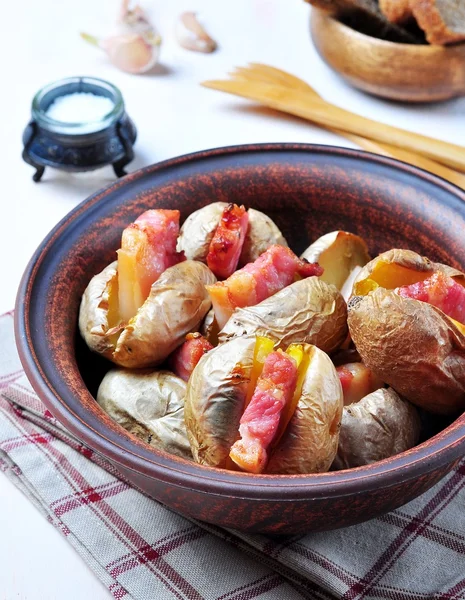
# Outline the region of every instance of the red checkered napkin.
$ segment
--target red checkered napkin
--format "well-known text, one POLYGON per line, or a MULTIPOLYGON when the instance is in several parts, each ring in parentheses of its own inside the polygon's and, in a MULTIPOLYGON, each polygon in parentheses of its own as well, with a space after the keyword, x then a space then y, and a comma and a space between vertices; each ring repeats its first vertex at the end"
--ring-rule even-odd
POLYGON ((228 531, 181 517, 128 485, 105 460, 84 446, 64 429, 43 406, 28 383, 14 350, 13 315, 9 313, 0 318, 0 468, 63 534, 116 598, 200 600, 299 600, 303 598, 329 600, 336 598, 349 600, 390 599, 396 600, 465 599, 465 461, 439 484, 420 498, 392 513, 364 524, 332 532, 311 534, 276 540, 261 536, 228 531))

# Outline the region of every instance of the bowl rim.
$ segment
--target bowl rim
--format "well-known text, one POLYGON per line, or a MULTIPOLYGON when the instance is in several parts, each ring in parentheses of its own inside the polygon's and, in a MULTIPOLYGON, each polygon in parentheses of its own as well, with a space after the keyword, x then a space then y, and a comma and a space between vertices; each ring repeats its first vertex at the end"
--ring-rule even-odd
MULTIPOLYGON (((405 452, 372 464, 352 469, 324 473, 297 475, 256 475, 209 467, 185 460, 148 446, 145 453, 140 452, 143 446, 129 439, 126 448, 105 436, 106 425, 102 422, 102 430, 94 430, 68 407, 45 376, 33 349, 28 314, 31 293, 36 273, 50 246, 68 225, 120 187, 131 185, 133 181, 169 168, 184 164, 237 153, 269 153, 291 151, 306 153, 327 153, 388 166, 433 184, 454 195, 460 201, 465 202, 465 191, 433 174, 403 162, 364 151, 336 146, 294 143, 265 143, 228 146, 198 151, 169 159, 138 170, 98 191, 75 207, 51 230, 38 247, 25 270, 18 290, 15 309, 15 338, 21 362, 28 378, 39 397, 65 427, 88 446, 115 464, 144 476, 176 486, 210 494, 247 499, 270 500, 307 500, 311 497, 326 498, 346 496, 362 492, 395 486, 400 481, 412 480, 453 463, 465 453, 465 412, 437 435, 405 452)), ((83 381, 83 388, 89 393, 83 381)))
MULTIPOLYGON (((409 53, 420 53, 427 57, 438 54, 451 53, 465 53, 465 42, 459 42, 454 44, 442 45, 425 43, 421 44, 394 42, 366 34, 344 23, 337 18, 315 7, 311 9, 310 20, 317 19, 319 25, 331 23, 347 36, 358 39, 361 42, 396 52, 403 51, 409 53)), ((312 38, 314 38, 312 29, 309 30, 312 38)), ((318 35, 322 35, 320 31, 318 35)))

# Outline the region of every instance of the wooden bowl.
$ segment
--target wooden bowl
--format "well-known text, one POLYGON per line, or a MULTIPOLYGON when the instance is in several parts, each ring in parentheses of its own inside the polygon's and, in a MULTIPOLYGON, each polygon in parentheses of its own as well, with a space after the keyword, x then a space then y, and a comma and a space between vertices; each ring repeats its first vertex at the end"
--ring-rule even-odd
POLYGON ((25 273, 18 294, 16 309, 16 334, 21 360, 34 388, 47 407, 79 440, 111 461, 124 476, 148 494, 181 513, 229 528, 283 534, 348 526, 392 510, 424 492, 448 473, 465 453, 465 415, 414 449, 371 465, 346 471, 309 475, 253 475, 205 467, 156 450, 128 434, 102 411, 94 399, 98 383, 110 365, 87 349, 77 332, 77 317, 81 296, 91 277, 114 259, 123 227, 148 208, 179 208, 183 219, 202 206, 215 200, 236 201, 265 212, 274 219, 297 254, 322 233, 345 228, 365 238, 373 254, 394 247, 406 247, 457 267, 465 260, 465 193, 441 179, 403 163, 359 151, 325 146, 281 144, 236 147, 212 150, 169 160, 130 174, 87 200, 63 219, 38 248, 25 273))
POLYGON ((457 96, 465 95, 465 43, 449 46, 418 45, 389 42, 363 34, 316 9, 312 9, 310 26, 312 39, 321 58, 334 70, 355 87, 375 95, 394 100, 413 102, 426 102, 450 99, 457 96))

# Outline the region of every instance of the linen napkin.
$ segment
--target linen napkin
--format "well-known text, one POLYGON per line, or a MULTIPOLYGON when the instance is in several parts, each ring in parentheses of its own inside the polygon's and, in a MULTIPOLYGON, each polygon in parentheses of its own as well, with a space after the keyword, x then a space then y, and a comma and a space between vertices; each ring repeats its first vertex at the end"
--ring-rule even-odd
POLYGON ((82 444, 61 426, 35 395, 23 372, 15 349, 13 331, 13 312, 0 316, 0 468, 66 538, 106 586, 113 597, 140 600, 253 600, 281 600, 322 599, 365 600, 378 599, 409 600, 437 599, 458 600, 465 597, 465 460, 437 485, 419 498, 391 513, 363 524, 331 532, 314 533, 278 539, 223 529, 180 516, 128 485, 107 461, 82 444))

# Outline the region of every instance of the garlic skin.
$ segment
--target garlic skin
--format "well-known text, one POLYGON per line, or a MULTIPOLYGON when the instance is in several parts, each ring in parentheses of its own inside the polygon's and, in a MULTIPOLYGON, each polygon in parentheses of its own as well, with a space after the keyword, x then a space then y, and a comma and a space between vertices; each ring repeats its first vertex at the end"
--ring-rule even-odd
POLYGON ((216 41, 210 37, 197 18, 196 13, 188 11, 182 13, 179 17, 176 23, 175 30, 176 39, 181 46, 188 50, 205 53, 212 53, 217 47, 216 41))
POLYGON ((118 33, 122 34, 131 33, 144 34, 149 32, 156 33, 154 28, 143 9, 138 4, 132 9, 129 8, 130 0, 123 0, 120 12, 119 22, 118 20, 119 29, 118 33))

